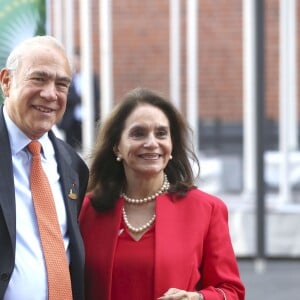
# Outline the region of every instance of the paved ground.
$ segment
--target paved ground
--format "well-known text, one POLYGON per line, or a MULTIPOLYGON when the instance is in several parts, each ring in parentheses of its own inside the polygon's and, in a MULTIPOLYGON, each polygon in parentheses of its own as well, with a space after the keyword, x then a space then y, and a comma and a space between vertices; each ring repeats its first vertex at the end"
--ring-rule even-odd
POLYGON ((258 271, 257 264, 252 260, 239 259, 239 264, 241 276, 246 288, 246 300, 300 300, 300 260, 292 259, 294 260, 266 260, 264 264, 266 269, 258 271))

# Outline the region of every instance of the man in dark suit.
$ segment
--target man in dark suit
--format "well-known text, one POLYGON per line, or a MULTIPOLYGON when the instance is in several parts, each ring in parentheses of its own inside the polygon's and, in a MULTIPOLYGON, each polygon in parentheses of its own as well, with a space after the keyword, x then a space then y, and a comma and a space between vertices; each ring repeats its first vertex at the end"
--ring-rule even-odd
MULTIPOLYGON (((58 124, 58 127, 63 130, 64 130, 66 142, 76 149, 81 151, 82 145, 82 123, 84 116, 82 101, 82 82, 81 65, 81 61, 80 50, 77 48, 74 52, 73 61, 72 65, 73 69, 72 79, 68 94, 66 111, 62 119, 58 124)), ((95 124, 99 121, 100 115, 100 95, 99 80, 97 75, 93 73, 92 84, 93 84, 92 97, 94 112, 94 120, 95 124)))
POLYGON ((77 222, 77 218, 86 189, 88 180, 88 169, 85 163, 75 151, 66 143, 58 139, 53 133, 52 128, 63 116, 66 106, 68 89, 71 81, 71 68, 63 47, 51 36, 38 36, 24 41, 14 49, 8 57, 6 67, 0 71, 0 83, 5 100, 0 110, 0 170, 1 174, 0 189, 0 299, 8 300, 17 299, 48 299, 47 272, 44 259, 29 180, 32 156, 26 146, 33 140, 39 141, 42 146, 41 160, 43 168, 48 177, 56 208, 57 216, 61 231, 69 266, 72 289, 73 299, 84 300, 84 249, 77 222))

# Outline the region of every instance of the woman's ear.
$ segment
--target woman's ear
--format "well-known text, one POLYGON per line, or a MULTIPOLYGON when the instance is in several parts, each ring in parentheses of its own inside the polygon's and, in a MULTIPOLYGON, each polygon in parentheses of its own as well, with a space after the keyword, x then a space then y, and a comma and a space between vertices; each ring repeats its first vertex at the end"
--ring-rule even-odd
POLYGON ((113 151, 116 156, 117 156, 119 151, 118 150, 117 145, 113 146, 113 151))
POLYGON ((113 149, 113 151, 116 156, 116 161, 121 162, 122 161, 122 157, 121 157, 117 148, 117 146, 114 146, 113 149))

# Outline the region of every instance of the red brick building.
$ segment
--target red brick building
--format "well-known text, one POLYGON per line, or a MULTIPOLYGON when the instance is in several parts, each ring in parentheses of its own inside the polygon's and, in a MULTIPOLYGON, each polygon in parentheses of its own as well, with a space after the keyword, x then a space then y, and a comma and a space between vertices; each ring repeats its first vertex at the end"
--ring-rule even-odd
MULTIPOLYGON (((221 128, 230 124, 237 126, 237 130, 241 133, 243 115, 243 46, 242 42, 243 28, 242 11, 243 0, 219 0, 215 1, 207 0, 199 0, 198 11, 198 39, 199 105, 199 120, 206 124, 219 125, 221 128)), ((118 1, 114 0, 112 3, 113 59, 114 97, 117 102, 125 92, 137 86, 144 86, 158 90, 168 95, 169 91, 169 0, 126 0, 118 1)), ((265 0, 265 110, 266 118, 276 125, 278 119, 279 37, 279 0, 265 0)), ((181 60, 181 96, 184 104, 186 96, 186 0, 181 2, 181 51, 182 55, 181 60)), ((94 63, 95 71, 99 73, 99 1, 92 0, 92 8, 94 63)), ((79 22, 75 23, 75 43, 79 46, 79 22)), ((75 0, 75 9, 78 13, 79 2, 75 0)), ((298 16, 300 11, 300 6, 297 6, 298 16)), ((79 20, 79 15, 74 19, 79 20)))

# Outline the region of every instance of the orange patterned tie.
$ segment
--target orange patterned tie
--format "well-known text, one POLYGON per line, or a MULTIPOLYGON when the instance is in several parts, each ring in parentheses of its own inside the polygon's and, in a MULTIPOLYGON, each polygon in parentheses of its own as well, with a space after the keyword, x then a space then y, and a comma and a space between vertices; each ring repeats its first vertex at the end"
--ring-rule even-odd
POLYGON ((33 141, 28 144, 28 148, 32 155, 32 161, 30 177, 30 184, 40 235, 46 265, 48 280, 48 300, 56 300, 60 299, 67 300, 72 299, 72 293, 69 269, 65 248, 58 220, 54 201, 49 182, 45 173, 42 167, 40 154, 41 148, 41 144, 37 141, 33 141))

